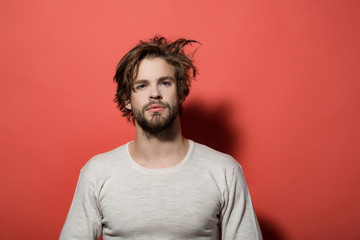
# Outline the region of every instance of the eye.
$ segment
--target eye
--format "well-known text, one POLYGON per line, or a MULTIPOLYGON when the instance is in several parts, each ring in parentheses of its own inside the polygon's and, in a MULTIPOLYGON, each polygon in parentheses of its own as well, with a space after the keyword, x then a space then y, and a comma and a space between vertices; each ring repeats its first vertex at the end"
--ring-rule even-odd
POLYGON ((167 86, 171 86, 171 82, 169 81, 164 81, 160 83, 162 84, 161 85, 167 86))
POLYGON ((135 89, 142 89, 146 87, 146 85, 144 84, 139 84, 137 85, 136 85, 135 89))

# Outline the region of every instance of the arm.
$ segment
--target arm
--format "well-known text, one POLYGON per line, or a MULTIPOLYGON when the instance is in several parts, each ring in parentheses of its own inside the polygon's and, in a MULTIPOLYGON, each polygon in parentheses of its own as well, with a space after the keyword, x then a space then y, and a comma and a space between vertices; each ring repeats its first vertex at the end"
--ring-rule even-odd
POLYGON ((240 166, 238 166, 227 173, 226 178, 226 188, 223 194, 223 202, 220 217, 220 224, 222 235, 222 240, 238 239, 251 240, 261 240, 262 236, 253 207, 247 186, 243 173, 240 166))
POLYGON ((94 240, 99 238, 102 232, 101 215, 97 204, 97 200, 94 188, 94 184, 89 181, 86 177, 83 172, 81 172, 77 185, 72 203, 60 236, 60 240, 94 240))

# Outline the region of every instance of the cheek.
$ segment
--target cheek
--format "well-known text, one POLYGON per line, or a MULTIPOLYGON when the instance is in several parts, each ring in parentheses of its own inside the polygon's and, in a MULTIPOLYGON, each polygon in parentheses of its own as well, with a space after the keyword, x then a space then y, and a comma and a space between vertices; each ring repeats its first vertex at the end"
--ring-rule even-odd
POLYGON ((142 94, 143 95, 141 92, 135 92, 133 93, 132 94, 130 100, 132 104, 136 104, 141 102, 143 98, 142 94))
POLYGON ((133 94, 130 100, 130 102, 132 110, 136 109, 138 110, 142 109, 145 105, 149 103, 149 99, 147 95, 142 92, 135 92, 137 93, 133 94))
POLYGON ((179 94, 179 92, 178 94, 177 87, 173 87, 175 88, 169 89, 168 93, 169 97, 174 98, 176 97, 177 99, 179 94))
POLYGON ((178 95, 176 91, 174 92, 168 92, 164 95, 163 96, 164 100, 170 102, 174 102, 178 101, 178 95))

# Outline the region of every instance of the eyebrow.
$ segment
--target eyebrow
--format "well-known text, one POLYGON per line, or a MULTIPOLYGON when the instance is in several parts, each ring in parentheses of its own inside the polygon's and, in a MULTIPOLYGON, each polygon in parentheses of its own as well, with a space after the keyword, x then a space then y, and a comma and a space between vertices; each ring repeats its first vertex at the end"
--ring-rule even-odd
POLYGON ((139 84, 144 84, 148 82, 148 80, 137 80, 133 82, 134 85, 139 84))
POLYGON ((163 81, 168 80, 175 81, 175 79, 173 77, 169 76, 165 76, 161 77, 157 80, 159 81, 163 81))

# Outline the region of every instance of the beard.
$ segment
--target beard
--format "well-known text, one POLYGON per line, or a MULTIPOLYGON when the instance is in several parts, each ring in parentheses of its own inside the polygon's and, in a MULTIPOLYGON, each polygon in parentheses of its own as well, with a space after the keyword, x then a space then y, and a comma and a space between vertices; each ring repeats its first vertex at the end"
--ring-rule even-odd
POLYGON ((157 102, 151 102, 143 107, 141 111, 134 109, 133 114, 135 120, 138 124, 143 130, 148 138, 153 137, 157 137, 162 136, 171 131, 174 122, 179 112, 179 104, 174 104, 176 105, 171 106, 167 103, 157 102), (145 118, 145 111, 153 104, 157 104, 161 105, 166 109, 168 109, 168 115, 164 117, 159 113, 156 112, 151 115, 149 120, 145 118))

